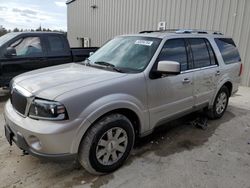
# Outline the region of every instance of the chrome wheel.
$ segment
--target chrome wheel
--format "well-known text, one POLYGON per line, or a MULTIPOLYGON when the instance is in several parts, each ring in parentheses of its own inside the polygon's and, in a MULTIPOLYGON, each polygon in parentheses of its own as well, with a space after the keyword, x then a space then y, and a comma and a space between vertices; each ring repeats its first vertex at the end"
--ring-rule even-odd
POLYGON ((103 165, 112 165, 115 163, 122 157, 126 150, 128 142, 128 138, 127 134, 125 130, 119 127, 113 127, 104 133, 98 142, 96 150, 96 157, 99 163, 100 163, 103 165))
POLYGON ((226 107, 227 103, 227 96, 225 92, 221 92, 218 97, 216 103, 216 112, 219 114, 223 113, 226 107))

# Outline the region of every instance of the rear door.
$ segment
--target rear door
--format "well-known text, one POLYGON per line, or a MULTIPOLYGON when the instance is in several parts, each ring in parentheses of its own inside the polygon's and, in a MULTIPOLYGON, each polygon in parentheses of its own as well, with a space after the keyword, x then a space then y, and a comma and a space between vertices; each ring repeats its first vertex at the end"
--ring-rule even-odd
POLYGON ((72 58, 70 48, 65 37, 62 35, 55 34, 51 34, 46 36, 47 46, 47 53, 48 65, 50 66, 62 64, 71 62, 72 60, 72 58))
POLYGON ((190 39, 186 39, 190 46, 191 52, 191 58, 193 62, 194 80, 194 94, 195 106, 198 106, 207 105, 213 96, 217 88, 217 84, 220 76, 221 74, 219 70, 219 67, 216 59, 215 54, 208 40, 204 38, 188 38, 190 39))
POLYGON ((16 55, 11 57, 7 58, 1 62, 2 66, 2 76, 5 80, 9 80, 15 76, 25 72, 44 67, 46 65, 45 50, 42 42, 42 38, 39 36, 31 35, 33 36, 21 36, 15 39, 8 44, 6 48, 11 47, 15 49, 16 51, 16 55))

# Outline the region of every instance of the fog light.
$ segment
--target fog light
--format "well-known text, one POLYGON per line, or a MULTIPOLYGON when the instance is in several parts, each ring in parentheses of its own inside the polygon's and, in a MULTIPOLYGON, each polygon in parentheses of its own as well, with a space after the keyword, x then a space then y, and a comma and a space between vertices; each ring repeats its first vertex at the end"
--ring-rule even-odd
POLYGON ((35 136, 32 135, 28 137, 27 141, 30 146, 31 147, 36 150, 41 150, 42 147, 41 144, 40 140, 35 136))

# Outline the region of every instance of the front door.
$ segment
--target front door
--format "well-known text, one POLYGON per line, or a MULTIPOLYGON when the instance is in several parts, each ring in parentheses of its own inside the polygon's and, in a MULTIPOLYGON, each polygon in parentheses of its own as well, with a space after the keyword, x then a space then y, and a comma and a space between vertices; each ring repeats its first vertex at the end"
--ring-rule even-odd
POLYGON ((193 67, 189 64, 188 51, 186 45, 185 39, 171 39, 166 41, 154 66, 153 69, 156 69, 158 62, 161 61, 166 60, 179 62, 181 66, 181 74, 177 75, 171 75, 154 79, 154 78, 149 79, 147 83, 148 95, 148 104, 150 115, 150 124, 152 128, 158 124, 162 123, 166 120, 174 116, 190 110, 194 106, 193 87, 193 73, 188 70, 193 67))
POLYGON ((40 37, 22 37, 17 39, 9 45, 7 46, 13 48, 16 50, 16 54, 11 57, 3 59, 1 63, 2 65, 2 75, 2 79, 6 81, 4 82, 9 82, 13 77, 25 72, 44 67, 46 63, 46 60, 42 46, 40 37))

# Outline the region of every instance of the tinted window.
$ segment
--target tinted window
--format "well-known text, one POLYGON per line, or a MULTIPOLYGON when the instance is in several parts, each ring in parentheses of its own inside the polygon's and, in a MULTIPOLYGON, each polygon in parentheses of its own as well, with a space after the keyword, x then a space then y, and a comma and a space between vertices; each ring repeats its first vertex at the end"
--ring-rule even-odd
POLYGON ((194 68, 198 68, 205 67, 210 65, 210 58, 209 53, 207 47, 207 46, 204 39, 188 39, 190 44, 193 56, 194 64, 194 68))
POLYGON ((64 52, 64 48, 63 39, 62 41, 61 37, 57 36, 48 36, 49 46, 51 52, 64 52))
POLYGON ((216 65, 217 64, 217 60, 214 52, 212 48, 210 43, 207 41, 206 40, 207 47, 209 52, 211 65, 216 65))
POLYGON ((158 61, 168 60, 169 61, 175 61, 180 63, 181 67, 181 71, 184 71, 188 69, 188 63, 186 49, 185 43, 183 39, 173 39, 169 40, 165 43, 161 52, 158 58, 158 61))
POLYGON ((235 44, 232 39, 224 38, 217 38, 219 39, 215 39, 215 41, 220 51, 222 56, 225 63, 225 64, 229 64, 241 61, 240 56, 235 44))
POLYGON ((22 56, 26 56, 31 57, 38 56, 42 55, 43 52, 42 51, 41 42, 39 37, 25 37, 27 38, 23 38, 19 39, 10 45, 10 47, 13 47, 16 51, 16 55, 17 57, 22 56))

